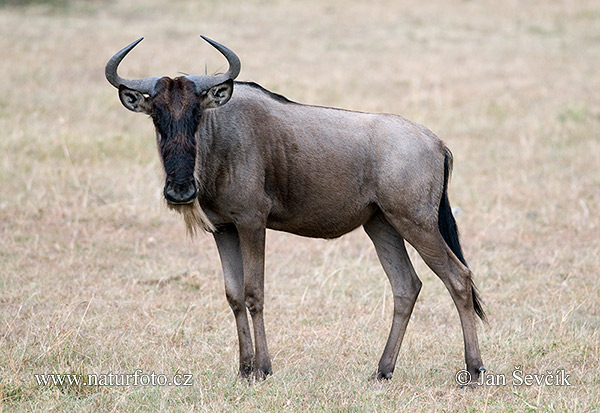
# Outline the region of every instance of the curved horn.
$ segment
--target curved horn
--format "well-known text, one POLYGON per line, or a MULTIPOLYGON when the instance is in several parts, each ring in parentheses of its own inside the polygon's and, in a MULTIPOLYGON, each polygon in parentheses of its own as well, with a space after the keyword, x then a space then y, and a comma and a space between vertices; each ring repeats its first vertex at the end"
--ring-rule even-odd
POLYGON ((241 63, 237 55, 233 51, 221 44, 205 36, 201 35, 202 38, 224 55, 228 62, 229 68, 226 73, 212 76, 202 75, 188 75, 186 77, 195 83, 198 93, 205 91, 211 87, 235 78, 239 75, 241 68, 241 63))
POLYGON ((159 78, 157 77, 152 77, 136 79, 125 79, 120 77, 117 73, 117 69, 120 63, 127 54, 138 44, 144 39, 142 37, 124 48, 115 54, 107 63, 105 69, 105 74, 106 78, 114 87, 118 88, 122 85, 130 89, 138 91, 142 93, 152 95, 156 83, 159 78))

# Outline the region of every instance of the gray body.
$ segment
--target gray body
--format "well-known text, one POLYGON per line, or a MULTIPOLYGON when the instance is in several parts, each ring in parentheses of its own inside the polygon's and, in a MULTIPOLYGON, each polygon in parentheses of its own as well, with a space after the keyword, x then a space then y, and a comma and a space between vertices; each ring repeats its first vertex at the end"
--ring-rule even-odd
POLYGON ((249 219, 261 218, 269 228, 311 237, 330 238, 338 237, 366 223, 377 210, 404 216, 429 216, 437 224, 437 213, 443 185, 444 145, 431 131, 396 115, 364 113, 292 103, 277 99, 255 86, 236 83, 233 96, 227 105, 204 111, 199 131, 198 180, 202 189, 199 195, 200 204, 214 225, 233 223, 247 215, 249 219))
POLYGON ((235 316, 239 342, 241 376, 262 378, 271 373, 263 316, 264 302, 264 262, 265 230, 269 228, 310 237, 335 238, 362 225, 372 241, 391 285, 394 298, 394 312, 391 330, 375 376, 378 380, 391 378, 405 330, 422 285, 412 266, 405 248, 406 239, 444 283, 452 296, 459 314, 464 336, 466 365, 474 381, 483 370, 476 330, 476 317, 484 315, 459 243, 457 230, 447 197, 447 185, 452 165, 451 154, 442 141, 426 128, 395 115, 363 113, 294 103, 250 83, 232 82, 240 68, 239 59, 228 48, 206 39, 227 57, 231 67, 225 75, 169 78, 122 79, 115 73, 119 62, 139 41, 118 52, 107 64, 107 79, 117 88, 122 102, 129 110, 151 114, 156 128, 159 151, 166 173, 164 193, 170 206, 182 213, 192 231, 197 224, 212 232, 218 247, 224 274, 226 296, 235 316), (253 346, 248 313, 251 317, 254 336, 253 346))

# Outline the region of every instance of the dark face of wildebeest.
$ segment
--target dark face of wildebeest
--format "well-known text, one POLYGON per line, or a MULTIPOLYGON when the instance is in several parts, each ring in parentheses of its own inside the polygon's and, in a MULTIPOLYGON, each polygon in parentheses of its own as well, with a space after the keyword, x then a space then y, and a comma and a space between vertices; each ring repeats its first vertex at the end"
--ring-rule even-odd
POLYGON ((156 130, 157 144, 166 175, 166 179, 163 192, 166 200, 172 204, 187 204, 193 202, 197 195, 198 190, 196 180, 194 176, 196 155, 196 133, 200 117, 202 113, 200 97, 196 95, 194 83, 184 78, 171 79, 162 77, 157 83, 157 96, 151 103, 150 113, 156 130))
POLYGON ((164 76, 156 81, 153 96, 147 97, 140 93, 121 85, 118 92, 123 105, 132 110, 145 112, 151 116, 156 130, 157 144, 166 176, 163 194, 168 203, 172 205, 179 205, 190 204, 196 199, 198 192, 198 183, 195 177, 197 146, 197 132, 202 114, 205 109, 220 106, 228 101, 232 93, 233 81, 229 80, 213 87, 206 91, 198 92, 195 83, 186 77, 169 78, 164 76))
POLYGON ((195 175, 196 167, 198 129, 203 110, 220 106, 228 102, 233 92, 233 80, 240 71, 240 62, 236 55, 225 47, 209 39, 205 39, 226 57, 230 66, 227 73, 213 76, 193 75, 183 76, 172 79, 168 77, 156 77, 130 80, 121 78, 117 75, 118 64, 141 40, 141 38, 116 54, 107 65, 106 71, 107 77, 112 84, 119 88, 119 96, 122 103, 128 110, 145 113, 151 116, 156 130, 157 144, 166 176, 163 193, 166 200, 172 206, 192 204, 198 196, 198 181, 195 175))

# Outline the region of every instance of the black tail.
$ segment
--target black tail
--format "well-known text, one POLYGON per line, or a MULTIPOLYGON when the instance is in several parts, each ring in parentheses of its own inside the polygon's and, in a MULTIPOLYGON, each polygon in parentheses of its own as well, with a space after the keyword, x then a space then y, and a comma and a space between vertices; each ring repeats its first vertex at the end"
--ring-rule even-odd
MULTIPOLYGON (((447 244, 459 260, 466 266, 468 266, 464 257, 460 244, 458 230, 448 198, 447 189, 448 183, 452 168, 452 154, 446 147, 444 165, 444 176, 443 191, 440 203, 439 212, 438 223, 441 234, 447 244)), ((472 279, 472 294, 474 309, 480 319, 485 320, 486 316, 482 306, 482 302, 472 279)))

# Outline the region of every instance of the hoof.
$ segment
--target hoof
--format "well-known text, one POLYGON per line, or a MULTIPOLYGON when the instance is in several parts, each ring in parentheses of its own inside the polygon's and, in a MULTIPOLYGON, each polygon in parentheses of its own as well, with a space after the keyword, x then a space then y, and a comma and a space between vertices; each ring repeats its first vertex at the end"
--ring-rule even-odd
POLYGON ((481 366, 480 366, 477 371, 477 374, 472 376, 474 376, 474 382, 478 382, 482 374, 484 374, 486 371, 485 367, 481 366))
POLYGON ((486 372, 485 367, 481 366, 473 373, 471 373, 466 370, 463 370, 457 373, 456 379, 461 389, 473 389, 480 386, 480 382, 479 384, 480 375, 486 372), (463 373, 460 375, 459 377, 459 373, 463 373))
POLYGON ((472 374, 472 383, 476 383, 479 379, 481 374, 485 373, 486 371, 485 367, 481 366, 473 373, 472 374))
POLYGON ((238 378, 243 379, 248 379, 251 377, 253 370, 253 369, 252 365, 247 365, 243 366, 240 366, 238 373, 238 378))
POLYGON ((259 368, 255 368, 254 373, 254 377, 256 381, 263 381, 267 379, 267 377, 272 375, 273 373, 272 369, 273 368, 269 367, 264 369, 259 368))
POLYGON ((372 381, 379 381, 377 382, 387 381, 392 379, 392 372, 383 373, 378 371, 371 376, 369 380, 372 381))

